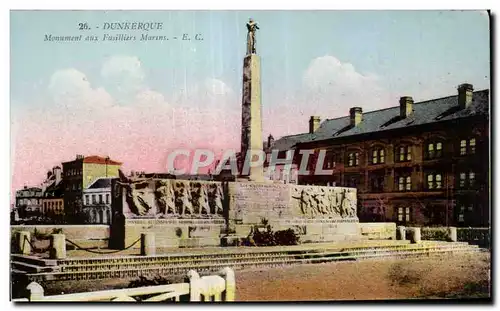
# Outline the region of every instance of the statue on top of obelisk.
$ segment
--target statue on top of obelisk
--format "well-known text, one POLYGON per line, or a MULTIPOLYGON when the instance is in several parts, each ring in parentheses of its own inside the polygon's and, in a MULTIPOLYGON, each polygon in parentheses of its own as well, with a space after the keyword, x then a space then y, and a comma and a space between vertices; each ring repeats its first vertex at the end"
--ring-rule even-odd
POLYGON ((255 34, 256 30, 259 29, 259 28, 256 22, 251 18, 250 18, 246 25, 247 27, 248 32, 247 37, 247 55, 254 54, 256 54, 256 50, 255 43, 256 43, 255 34))

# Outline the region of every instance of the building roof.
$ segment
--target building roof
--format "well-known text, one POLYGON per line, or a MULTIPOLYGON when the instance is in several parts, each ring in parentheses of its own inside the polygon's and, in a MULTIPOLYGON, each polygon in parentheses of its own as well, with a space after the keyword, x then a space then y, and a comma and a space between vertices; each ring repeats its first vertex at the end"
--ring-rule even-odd
POLYGON ((69 164, 76 162, 80 162, 94 164, 100 164, 117 165, 121 165, 124 163, 116 161, 110 159, 110 158, 98 156, 96 155, 88 156, 84 157, 80 155, 77 155, 77 159, 61 163, 64 164, 62 165, 69 164))
POLYGON ((94 181, 87 189, 98 189, 107 188, 111 188, 111 180, 115 178, 115 177, 111 178, 99 178, 94 181))
POLYGON ((48 186, 47 187, 45 191, 45 196, 56 197, 62 197, 64 193, 63 180, 60 180, 56 185, 55 181, 48 186))
POLYGON ((97 156, 88 156, 83 159, 84 164, 85 163, 101 164, 116 165, 120 165, 123 163, 116 161, 112 160, 109 158, 97 156))
POLYGON ((313 134, 307 133, 304 133, 300 134, 284 136, 279 139, 274 141, 274 142, 269 150, 275 150, 284 151, 292 149, 297 144, 302 142, 311 140, 313 136, 313 134))
POLYGON ((481 90, 473 93, 473 99, 471 105, 464 109, 459 109, 458 99, 458 95, 451 96, 419 102, 413 104, 413 113, 406 118, 400 118, 400 105, 393 107, 364 113, 361 123, 356 126, 350 126, 350 115, 338 118, 325 120, 313 134, 307 133, 282 137, 274 142, 272 149, 285 150, 292 149, 296 144, 352 136, 398 129, 440 122, 465 118, 480 115, 488 115, 489 111, 489 90, 481 90))

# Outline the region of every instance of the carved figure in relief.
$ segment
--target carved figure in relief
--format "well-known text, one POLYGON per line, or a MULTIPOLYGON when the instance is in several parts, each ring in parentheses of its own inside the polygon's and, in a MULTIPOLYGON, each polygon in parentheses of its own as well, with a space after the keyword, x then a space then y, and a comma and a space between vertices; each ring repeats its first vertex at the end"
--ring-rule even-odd
POLYGON ((179 215, 193 215, 193 208, 191 198, 191 193, 189 187, 189 183, 185 181, 174 181, 175 189, 174 188, 175 195, 175 202, 176 210, 179 215))
POLYGON ((206 215, 210 214, 210 212, 208 202, 208 197, 206 188, 204 184, 198 182, 194 182, 192 183, 191 184, 191 193, 193 204, 193 212, 200 215, 204 214, 206 215))
POLYGON ((210 212, 213 214, 219 215, 223 214, 223 206, 222 201, 223 197, 222 188, 221 184, 217 184, 213 183, 215 184, 210 184, 209 199, 210 212))
POLYGON ((159 207, 159 214, 170 215, 177 214, 175 204, 175 195, 173 189, 167 180, 159 180, 156 185, 157 187, 155 193, 156 198, 157 202, 157 206, 159 207))
POLYGON ((115 183, 125 189, 126 201, 131 212, 139 216, 144 216, 149 212, 152 207, 147 201, 147 191, 146 191, 149 186, 149 181, 152 179, 146 179, 132 180, 125 176, 121 170, 119 170, 119 174, 120 180, 115 183))

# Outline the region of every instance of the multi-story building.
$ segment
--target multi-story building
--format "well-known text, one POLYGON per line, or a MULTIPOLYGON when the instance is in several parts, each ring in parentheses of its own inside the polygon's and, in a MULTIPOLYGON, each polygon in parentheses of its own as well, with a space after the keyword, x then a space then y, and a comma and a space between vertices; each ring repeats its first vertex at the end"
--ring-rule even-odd
POLYGON ((118 177, 120 168, 123 163, 112 160, 108 157, 90 156, 77 155, 75 160, 63 163, 63 179, 65 188, 64 195, 64 206, 67 223, 81 223, 85 218, 83 211, 83 190, 85 189, 97 179, 103 177, 118 177))
POLYGON ((43 196, 41 200, 41 212, 43 217, 45 221, 59 223, 64 221, 64 187, 62 181, 62 171, 60 166, 55 166, 52 170, 48 172, 46 180, 42 184, 42 188, 43 196))
POLYGON ((41 216, 41 203, 43 194, 41 188, 35 187, 30 187, 24 186, 24 188, 20 190, 16 191, 16 208, 17 214, 20 219, 25 219, 37 216, 41 216))
POLYGON ((321 123, 319 117, 310 117, 309 132, 279 139, 274 144, 284 151, 294 149, 294 163, 299 164, 302 158, 298 151, 307 149, 316 151, 308 161, 311 174, 299 175, 299 184, 357 187, 358 193, 358 215, 361 221, 392 221, 402 224, 478 226, 486 226, 490 223, 489 194, 490 165, 489 150, 489 90, 474 91, 471 84, 461 84, 456 95, 414 103, 411 97, 401 97, 399 106, 363 113, 361 106, 351 108, 349 116, 326 120, 321 123), (314 169, 320 150, 325 150, 326 154, 322 169, 331 170, 331 175, 314 175, 314 169))
POLYGON ((98 178, 83 191, 83 213, 85 216, 85 223, 96 224, 110 224, 112 215, 111 210, 111 180, 114 178, 98 178))

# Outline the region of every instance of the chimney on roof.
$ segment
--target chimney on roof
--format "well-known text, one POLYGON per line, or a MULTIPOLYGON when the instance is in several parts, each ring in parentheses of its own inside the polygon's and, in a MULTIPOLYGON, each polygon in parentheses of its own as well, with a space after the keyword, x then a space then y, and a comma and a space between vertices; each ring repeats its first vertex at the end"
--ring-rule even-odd
POLYGON ((53 168, 53 173, 55 176, 56 182, 56 186, 62 179, 62 171, 60 167, 58 166, 57 166, 53 168))
POLYGON ((311 134, 313 133, 319 128, 321 119, 320 120, 320 116, 311 116, 309 122, 309 133, 311 134))
POLYGON ((473 96, 473 85, 471 84, 465 83, 458 86, 458 101, 460 109, 464 109, 470 106, 472 102, 473 96))
POLYGON ((270 147, 272 146, 274 142, 274 138, 271 133, 268 137, 267 143, 267 147, 270 148, 272 148, 270 147))
POLYGON ((352 126, 356 126, 360 124, 362 120, 362 108, 360 107, 352 107, 349 112, 350 114, 350 125, 352 126))
POLYGON ((409 117, 413 112, 413 104, 414 102, 412 97, 410 96, 404 96, 402 97, 401 97, 399 102, 400 104, 400 117, 404 119, 405 118, 409 117))

